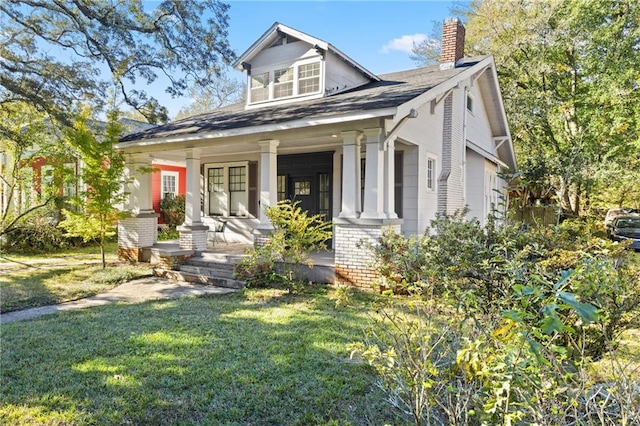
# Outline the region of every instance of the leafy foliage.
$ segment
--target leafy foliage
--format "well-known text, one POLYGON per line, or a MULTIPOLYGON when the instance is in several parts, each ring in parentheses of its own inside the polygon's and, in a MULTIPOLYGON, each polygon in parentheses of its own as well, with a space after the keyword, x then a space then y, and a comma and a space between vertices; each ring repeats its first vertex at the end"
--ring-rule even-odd
POLYGON ((640 326, 640 271, 624 248, 600 238, 601 230, 584 221, 567 221, 554 228, 523 228, 511 225, 497 227, 491 220, 484 229, 476 222, 465 221, 462 214, 436 218, 425 236, 405 238, 387 231, 376 245, 371 246, 383 288, 390 294, 401 292, 412 295, 408 302, 392 298, 373 318, 364 340, 351 345, 352 354, 365 360, 377 370, 388 400, 403 416, 417 424, 540 424, 633 424, 640 420, 637 370, 617 368, 612 382, 598 382, 592 373, 593 360, 615 351, 621 332, 640 326))
POLYGON ((435 220, 423 236, 406 238, 388 231, 384 233, 379 245, 372 245, 375 265, 381 276, 380 283, 382 289, 389 289, 396 293, 407 293, 425 296, 435 294, 451 300, 468 311, 499 319, 509 311, 511 319, 539 329, 545 334, 559 333, 563 345, 572 345, 574 333, 580 335, 584 346, 575 352, 576 356, 583 353, 598 358, 609 349, 617 336, 626 329, 640 325, 640 315, 636 308, 640 301, 640 274, 636 267, 627 261, 624 247, 592 235, 594 231, 580 221, 566 221, 556 228, 536 228, 524 229, 514 225, 496 227, 491 220, 484 229, 476 221, 465 221, 461 214, 442 216, 435 220))
POLYGON ((640 67, 640 10, 634 0, 602 2, 580 1, 538 1, 508 2, 496 0, 471 1, 467 10, 467 55, 490 54, 495 56, 506 110, 523 177, 522 182, 527 185, 529 202, 547 203, 556 199, 567 215, 575 216, 584 212, 590 205, 615 206, 637 201, 640 153, 640 94, 637 83, 637 71, 640 67))
POLYGON ((101 248, 104 269, 106 263, 104 252, 105 244, 108 238, 116 234, 116 225, 118 220, 124 216, 117 206, 125 202, 127 195, 124 191, 126 181, 124 171, 125 163, 123 153, 113 150, 121 134, 121 127, 117 119, 119 114, 114 110, 109 115, 104 135, 96 135, 87 127, 88 112, 80 115, 75 127, 69 131, 69 137, 80 152, 85 163, 82 173, 82 177, 85 187, 76 201, 79 210, 63 210, 66 219, 59 224, 69 236, 75 236, 83 238, 85 242, 95 240, 101 248))
POLYGON ((17 227, 25 228, 27 221, 34 220, 34 216, 53 215, 57 218, 58 213, 39 211, 60 207, 62 203, 61 190, 63 181, 73 178, 64 164, 75 160, 73 151, 63 142, 64 138, 52 123, 47 121, 45 116, 26 103, 18 102, 4 105, 0 110, 0 150, 1 154, 0 169, 0 181, 3 186, 4 201, 0 209, 0 236, 10 232, 17 227), (45 179, 42 175, 43 165, 50 169, 51 179, 45 179))
POLYGON ((235 271, 237 276, 246 279, 248 285, 259 286, 264 286, 283 281, 291 292, 297 279, 299 268, 304 264, 310 267, 314 265, 310 255, 311 251, 326 249, 326 241, 331 238, 331 223, 324 220, 324 215, 317 215, 309 216, 307 212, 301 209, 298 202, 285 200, 277 203, 277 205, 266 209, 266 213, 274 228, 269 235, 268 241, 261 247, 249 250, 249 256, 243 259, 236 267, 235 271), (280 273, 276 271, 276 262, 282 262, 283 269, 280 273))
POLYGON ((166 194, 164 198, 160 202, 160 209, 163 215, 165 221, 170 228, 174 228, 184 223, 185 217, 185 195, 180 195, 166 194))
POLYGON ((45 111, 65 123, 70 124, 69 116, 79 101, 93 103, 97 108, 107 99, 106 92, 113 81, 127 103, 143 113, 150 123, 167 121, 166 109, 142 90, 131 86, 155 82, 160 74, 168 79, 167 91, 174 96, 185 92, 189 80, 204 87, 216 79, 217 73, 209 72, 218 63, 231 61, 235 56, 227 41, 228 6, 216 0, 171 0, 160 2, 151 10, 140 0, 131 0, 115 2, 82 0, 71 3, 18 1, 0 3, 3 26, 3 38, 0 50, 0 102, 4 104, 8 102, 23 101, 41 111, 45 111), (109 73, 102 78, 105 67, 109 73))

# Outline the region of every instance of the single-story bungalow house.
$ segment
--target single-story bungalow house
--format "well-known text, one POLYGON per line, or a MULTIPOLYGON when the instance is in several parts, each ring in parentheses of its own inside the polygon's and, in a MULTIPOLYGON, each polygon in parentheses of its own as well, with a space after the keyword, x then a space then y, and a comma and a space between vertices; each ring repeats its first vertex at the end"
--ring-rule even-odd
POLYGON ((186 219, 180 230, 180 247, 196 251, 206 250, 208 228, 223 218, 228 224, 228 240, 258 244, 273 229, 263 210, 283 199, 294 199, 312 214, 322 214, 333 223, 332 247, 335 254, 336 283, 368 285, 371 277, 368 253, 357 244, 363 239, 375 240, 386 226, 406 235, 422 233, 438 213, 452 213, 467 206, 471 217, 484 221, 497 201, 503 185, 498 176, 502 169, 516 169, 516 160, 501 95, 493 57, 464 58, 465 29, 458 19, 449 19, 444 22, 441 64, 383 75, 373 74, 330 43, 276 22, 238 58, 234 68, 247 74, 246 102, 188 118, 123 137, 118 146, 127 156, 133 181, 129 189, 131 217, 119 222, 119 251, 123 257, 138 258, 142 249, 156 244, 157 216, 153 209, 152 175, 137 172, 157 164, 181 165, 186 169, 186 219))

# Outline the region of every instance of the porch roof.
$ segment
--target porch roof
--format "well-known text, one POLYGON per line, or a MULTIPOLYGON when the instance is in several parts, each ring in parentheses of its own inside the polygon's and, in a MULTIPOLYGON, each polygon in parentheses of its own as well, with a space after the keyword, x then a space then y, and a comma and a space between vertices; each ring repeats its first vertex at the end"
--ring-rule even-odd
POLYGON ((262 108, 246 109, 244 102, 210 112, 190 117, 125 136, 119 141, 124 142, 146 141, 155 139, 187 137, 194 134, 238 129, 264 125, 284 123, 296 120, 330 117, 336 115, 344 116, 350 114, 398 107, 454 77, 483 60, 486 57, 468 58, 454 68, 443 70, 437 65, 382 75, 380 81, 373 82, 346 92, 317 99, 282 105, 266 106, 262 108))

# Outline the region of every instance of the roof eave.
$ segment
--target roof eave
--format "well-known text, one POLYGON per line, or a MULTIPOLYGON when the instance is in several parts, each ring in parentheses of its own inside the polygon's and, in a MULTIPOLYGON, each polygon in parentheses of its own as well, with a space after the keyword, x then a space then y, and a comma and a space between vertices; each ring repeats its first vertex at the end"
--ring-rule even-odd
POLYGON ((219 139, 256 134, 298 129, 315 126, 336 124, 364 120, 373 118, 390 117, 396 115, 397 109, 394 107, 374 110, 360 111, 345 114, 341 114, 318 118, 307 118, 285 122, 216 131, 171 136, 158 138, 140 139, 131 141, 121 142, 117 145, 117 149, 124 150, 140 147, 155 146, 154 145, 188 142, 193 142, 202 140, 219 139))

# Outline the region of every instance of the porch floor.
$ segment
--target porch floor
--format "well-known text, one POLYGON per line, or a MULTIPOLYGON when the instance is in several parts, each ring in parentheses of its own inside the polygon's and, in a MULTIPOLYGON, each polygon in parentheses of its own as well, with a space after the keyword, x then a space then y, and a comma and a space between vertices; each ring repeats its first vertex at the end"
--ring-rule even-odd
MULTIPOLYGON (((225 244, 224 242, 219 242, 214 245, 209 243, 207 250, 201 251, 199 255, 203 261, 209 260, 214 261, 218 260, 222 257, 240 257, 244 256, 247 249, 254 246, 250 244, 236 243, 225 244)), ((315 251, 310 254, 313 261, 314 266, 320 266, 335 267, 335 255, 332 249, 327 251, 315 251)), ((151 248, 160 250, 166 253, 177 252, 181 251, 178 240, 169 240, 165 241, 159 241, 151 248)))

